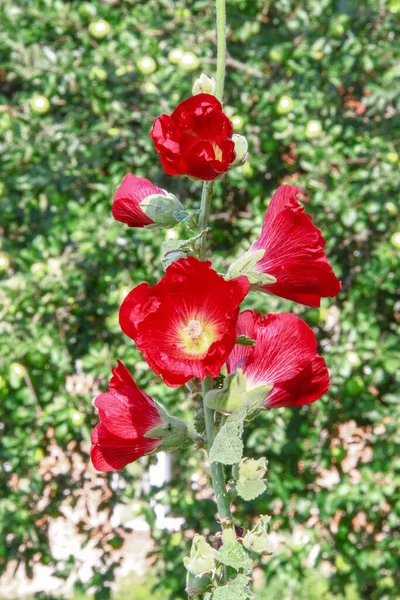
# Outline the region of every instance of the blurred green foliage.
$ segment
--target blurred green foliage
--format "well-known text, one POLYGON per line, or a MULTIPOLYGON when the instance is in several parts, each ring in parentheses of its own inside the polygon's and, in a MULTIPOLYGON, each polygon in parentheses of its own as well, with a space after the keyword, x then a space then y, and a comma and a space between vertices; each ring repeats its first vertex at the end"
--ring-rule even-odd
MULTIPOLYGON (((212 0, 127 0, 119 1, 1 0, 0 7, 0 107, 1 203, 0 292, 0 425, 1 429, 0 528, 0 570, 14 559, 23 562, 30 577, 36 562, 55 566, 58 576, 66 578, 76 567, 76 558, 55 562, 48 545, 49 521, 90 491, 105 494, 98 510, 112 510, 116 503, 138 497, 151 522, 150 493, 141 493, 138 486, 142 465, 132 465, 117 478, 89 475, 87 454, 90 429, 96 421, 91 401, 97 389, 104 389, 116 357, 124 360, 146 391, 186 416, 194 407, 183 391, 168 390, 152 375, 130 341, 118 329, 118 307, 125 291, 144 280, 154 283, 161 274, 159 255, 163 233, 129 230, 111 218, 111 195, 128 170, 176 193, 189 209, 199 207, 199 183, 164 176, 148 136, 153 119, 190 95, 193 79, 202 71, 213 73, 216 55, 212 0), (61 448, 64 468, 54 453, 54 448, 61 448)), ((397 599, 400 587, 398 563, 400 502, 399 415, 400 351, 399 248, 399 59, 399 0, 228 0, 229 48, 225 109, 250 143, 250 161, 218 183, 213 208, 211 241, 216 265, 221 269, 256 237, 268 199, 281 181, 299 185, 307 209, 327 238, 327 253, 344 286, 341 295, 318 310, 305 309, 271 297, 252 295, 245 303, 262 311, 295 310, 314 327, 332 375, 331 391, 319 403, 294 410, 275 410, 262 417, 246 435, 250 456, 268 456, 270 469, 267 494, 237 509, 238 523, 248 525, 259 512, 272 514, 272 527, 287 540, 263 567, 272 599, 299 598, 310 568, 325 575, 319 595, 303 597, 397 599)), ((211 498, 195 502, 192 476, 199 473, 204 456, 185 451, 175 458, 173 480, 158 496, 186 521, 181 535, 153 530, 157 558, 152 569, 164 598, 185 599, 183 557, 188 551, 188 531, 217 530, 211 498)), ((79 532, 102 549, 104 559, 90 582, 77 584, 77 593, 89 587, 97 598, 108 598, 116 561, 112 558, 124 529, 92 528, 83 518, 78 525, 79 532)))

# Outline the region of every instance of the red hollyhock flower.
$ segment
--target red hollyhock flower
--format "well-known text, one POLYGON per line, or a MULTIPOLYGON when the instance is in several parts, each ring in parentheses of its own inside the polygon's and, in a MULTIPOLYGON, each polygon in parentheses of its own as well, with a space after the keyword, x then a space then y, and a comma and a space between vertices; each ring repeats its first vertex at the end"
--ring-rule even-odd
POLYGON ((295 198, 299 190, 295 186, 282 185, 276 191, 269 205, 264 218, 264 222, 260 237, 252 246, 249 253, 259 250, 265 250, 265 254, 255 267, 255 271, 269 274, 276 278, 276 283, 254 287, 260 290, 313 307, 320 307, 321 297, 331 297, 337 295, 341 288, 341 284, 328 262, 324 249, 326 243, 320 232, 312 222, 312 218, 304 212, 304 209, 295 198))
POLYGON ((155 373, 162 376, 167 385, 174 387, 182 385, 193 377, 204 379, 208 373, 213 377, 218 375, 235 343, 236 333, 235 329, 240 304, 249 291, 249 282, 245 276, 227 281, 213 270, 210 262, 205 262, 189 257, 172 263, 159 283, 151 287, 147 283, 143 283, 131 291, 122 303, 120 310, 120 325, 124 333, 133 339, 155 373))
POLYGON ((184 175, 203 180, 213 180, 220 175, 228 171, 230 165, 235 159, 234 143, 232 140, 233 126, 230 120, 223 112, 222 105, 214 96, 207 94, 198 94, 182 102, 173 112, 170 116, 164 114, 155 121, 150 136, 153 141, 161 162, 167 174, 172 175, 184 175))
POLYGON ((151 439, 143 436, 150 430, 164 422, 152 398, 139 389, 127 369, 122 362, 118 361, 118 367, 113 369, 113 376, 109 383, 109 391, 98 396, 94 403, 99 412, 100 423, 94 429, 91 436, 92 445, 91 450, 91 459, 96 470, 104 472, 120 469, 126 465, 155 450, 161 444, 161 438, 151 439))
POLYGON ((329 388, 329 375, 324 359, 318 355, 316 339, 312 330, 302 319, 290 313, 268 314, 263 317, 255 311, 244 311, 239 316, 237 327, 237 335, 245 335, 256 341, 256 346, 246 346, 236 345, 227 362, 228 372, 233 373, 240 368, 245 376, 248 391, 263 385, 273 385, 272 389, 267 395, 263 403, 266 408, 299 406, 313 402, 322 396, 329 388))

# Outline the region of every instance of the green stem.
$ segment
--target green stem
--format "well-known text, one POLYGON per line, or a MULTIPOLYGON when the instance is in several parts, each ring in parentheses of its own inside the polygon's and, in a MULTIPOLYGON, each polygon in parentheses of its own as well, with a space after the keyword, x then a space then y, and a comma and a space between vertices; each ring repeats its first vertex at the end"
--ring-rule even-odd
POLYGON ((216 86, 216 96, 222 103, 223 97, 226 63, 226 0, 216 0, 216 9, 217 31, 217 63, 216 86))
MULTIPOLYGON (((226 488, 224 468, 222 464, 217 462, 211 462, 210 467, 212 487, 215 494, 218 511, 221 521, 223 543, 236 542, 236 537, 231 510, 229 496, 226 488)), ((222 102, 224 84, 226 56, 226 21, 225 0, 216 0, 217 28, 217 52, 216 97, 222 102)), ((206 406, 205 399, 207 392, 213 389, 213 379, 208 375, 202 385, 204 413, 205 418, 208 453, 211 449, 216 435, 214 419, 214 411, 206 406)), ((204 182, 202 192, 199 222, 199 231, 204 231, 208 225, 214 182, 204 182)), ((201 239, 199 256, 202 261, 206 258, 206 233, 201 239)), ((223 581, 227 582, 227 569, 225 569, 223 581)))
MULTIPOLYGON (((225 483, 225 477, 223 465, 217 462, 211 462, 210 467, 211 477, 213 490, 215 494, 218 511, 220 517, 224 543, 229 542, 235 542, 236 538, 231 510, 229 497, 225 483)), ((208 453, 210 452, 215 436, 214 411, 206 406, 205 399, 206 393, 213 388, 213 380, 209 375, 203 382, 202 390, 203 392, 203 401, 207 440, 208 453)))
MULTIPOLYGON (((200 211, 199 222, 199 231, 202 232, 207 228, 208 224, 211 203, 213 192, 213 182, 204 182, 202 190, 202 194, 200 211)), ((205 232, 201 238, 200 253, 200 259, 203 260, 206 258, 206 247, 207 235, 205 232)))

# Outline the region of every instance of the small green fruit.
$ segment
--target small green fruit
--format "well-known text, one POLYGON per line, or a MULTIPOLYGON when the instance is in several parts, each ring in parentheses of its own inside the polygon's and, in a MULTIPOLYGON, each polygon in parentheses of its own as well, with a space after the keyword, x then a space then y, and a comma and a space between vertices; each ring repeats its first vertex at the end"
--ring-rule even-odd
POLYGON ((157 70, 157 65, 155 61, 152 57, 148 56, 144 56, 137 61, 137 66, 140 72, 144 74, 150 74, 157 70))
POLYGON ((307 123, 306 127, 305 134, 307 138, 314 138, 320 135, 322 131, 322 126, 320 122, 315 120, 311 120, 307 123))
POLYGON ((179 64, 180 61, 184 53, 182 49, 178 48, 175 48, 170 51, 168 55, 168 59, 171 63, 175 64, 179 64))
POLYGON ((90 35, 96 39, 101 39, 105 37, 109 34, 111 30, 111 26, 107 21, 103 20, 99 20, 92 23, 91 22, 88 28, 90 35))
POLYGON ((10 365, 10 373, 15 376, 21 378, 23 378, 26 372, 26 371, 25 367, 21 364, 15 362, 10 365))
POLYGON ((42 114, 44 114, 48 112, 50 108, 50 103, 48 99, 44 96, 40 95, 35 95, 30 101, 30 105, 32 110, 37 113, 42 114))
POLYGON ((193 53, 191 52, 184 52, 181 57, 179 61, 179 66, 184 70, 188 71, 192 71, 197 69, 199 65, 199 60, 197 56, 193 53))
POLYGON ((278 114, 285 114, 289 112, 293 109, 294 103, 291 97, 287 95, 284 95, 280 97, 276 110, 278 114))
POLYGON ((235 131, 240 130, 243 128, 244 124, 244 119, 239 115, 235 115, 231 117, 231 118, 232 123, 235 131))
POLYGON ((390 239, 392 244, 396 247, 399 248, 400 248, 400 231, 398 231, 393 234, 390 239))
POLYGON ((9 255, 3 252, 0 252, 0 272, 3 271, 7 270, 10 264, 10 259, 9 255))
POLYGON ((386 158, 388 162, 395 164, 398 162, 399 158, 399 156, 397 152, 393 151, 386 153, 386 158))

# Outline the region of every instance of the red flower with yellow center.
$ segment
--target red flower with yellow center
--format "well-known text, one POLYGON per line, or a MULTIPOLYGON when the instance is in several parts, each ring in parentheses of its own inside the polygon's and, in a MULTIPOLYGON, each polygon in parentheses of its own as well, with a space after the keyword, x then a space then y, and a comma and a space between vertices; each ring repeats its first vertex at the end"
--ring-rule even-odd
POLYGON ((232 141, 233 125, 223 111, 222 106, 218 99, 209 94, 198 94, 182 102, 173 112, 170 116, 164 114, 155 121, 150 135, 167 175, 187 175, 193 178, 204 180, 213 180, 220 175, 227 172, 235 157, 234 141, 232 141))
POLYGON ((166 274, 157 284, 151 287, 145 282, 132 290, 125 299, 120 309, 120 325, 125 334, 133 339, 155 373, 161 375, 167 385, 174 387, 182 385, 193 377, 204 379, 208 373, 213 377, 218 375, 235 343, 236 337, 235 329, 240 305, 249 290, 249 283, 247 278, 243 276, 227 281, 213 270, 210 262, 204 262, 191 257, 173 262, 167 269, 166 274))

